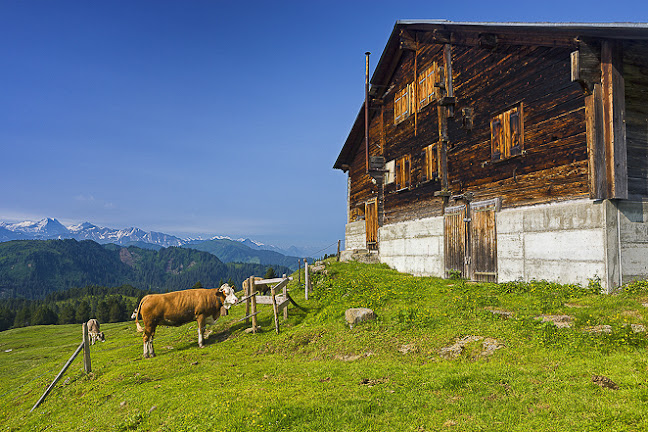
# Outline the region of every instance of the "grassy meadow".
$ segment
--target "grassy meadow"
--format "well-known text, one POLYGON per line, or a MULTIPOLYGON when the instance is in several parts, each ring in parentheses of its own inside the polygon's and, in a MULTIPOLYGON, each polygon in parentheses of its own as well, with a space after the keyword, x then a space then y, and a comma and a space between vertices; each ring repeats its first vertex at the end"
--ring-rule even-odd
POLYGON ((177 328, 159 327, 154 344, 158 357, 142 360, 141 334, 136 332, 134 322, 101 325, 107 340, 91 347, 93 374, 84 374, 80 355, 39 409, 28 412, 81 341, 81 325, 39 326, 0 332, 0 431, 359 431, 648 431, 648 336, 637 325, 648 326, 648 282, 637 282, 618 295, 598 295, 595 279, 589 288, 545 282, 490 284, 403 275, 383 265, 329 263, 325 274, 313 275, 313 289, 307 302, 296 280, 290 284, 293 297, 306 311, 292 307, 279 335, 274 332, 271 306, 260 305, 263 333, 245 334, 244 305, 233 307, 229 316, 218 319, 204 349, 197 348, 196 323, 177 328), (374 308, 378 319, 348 328, 343 313, 350 307, 374 308), (569 315, 571 327, 560 328, 536 317, 543 315, 569 315), (465 337, 463 349, 445 350, 465 337))

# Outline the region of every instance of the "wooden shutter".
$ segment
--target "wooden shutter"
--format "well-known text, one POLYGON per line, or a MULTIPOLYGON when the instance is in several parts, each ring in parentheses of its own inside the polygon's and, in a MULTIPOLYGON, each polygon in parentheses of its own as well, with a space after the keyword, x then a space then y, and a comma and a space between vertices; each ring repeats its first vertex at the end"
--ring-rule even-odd
POLYGON ((502 120, 501 116, 495 116, 491 121, 491 147, 492 151, 491 156, 492 160, 499 160, 503 158, 502 149, 504 145, 504 136, 502 120))
POLYGON ((421 155, 422 164, 421 175, 421 182, 425 182, 426 181, 430 178, 428 172, 429 172, 428 165, 428 147, 426 147, 422 150, 421 155))
POLYGON ((403 171, 403 187, 409 187, 411 184, 411 160, 410 155, 407 155, 403 157, 402 167, 403 171))
POLYGON ((523 139, 524 135, 523 128, 523 106, 521 103, 520 106, 515 108, 511 110, 509 120, 511 141, 510 144, 510 156, 521 154, 523 149, 523 139))
POLYGON ((401 159, 397 159, 395 165, 395 180, 396 190, 397 190, 401 189, 402 181, 402 172, 401 167, 402 163, 401 159))

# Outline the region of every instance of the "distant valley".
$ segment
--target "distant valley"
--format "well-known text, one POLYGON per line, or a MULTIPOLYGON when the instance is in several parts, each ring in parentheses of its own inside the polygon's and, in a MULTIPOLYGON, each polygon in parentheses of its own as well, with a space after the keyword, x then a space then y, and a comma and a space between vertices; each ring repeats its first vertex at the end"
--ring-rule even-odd
MULTIPOLYGON (((30 240, 17 240, 0 243, 0 298, 21 298, 34 299, 43 298, 53 292, 91 285, 108 286, 131 285, 139 289, 161 291, 188 289, 199 281, 204 287, 216 286, 220 283, 229 281, 239 287, 244 279, 252 275, 263 276, 270 265, 255 263, 224 263, 211 253, 188 248, 171 247, 158 250, 141 249, 133 246, 125 247, 112 244, 101 245, 91 240, 80 241, 67 239, 38 241, 30 240)), ((277 274, 290 273, 289 268, 279 265, 271 265, 277 274)))

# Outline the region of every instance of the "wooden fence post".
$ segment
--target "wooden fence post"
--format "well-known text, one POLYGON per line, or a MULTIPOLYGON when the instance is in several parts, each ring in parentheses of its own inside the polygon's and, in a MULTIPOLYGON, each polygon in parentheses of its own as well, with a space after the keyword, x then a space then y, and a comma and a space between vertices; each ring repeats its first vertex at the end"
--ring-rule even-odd
MULTIPOLYGON (((252 328, 253 333, 257 333, 257 307, 256 296, 252 296, 250 299, 251 306, 252 322, 252 328)), ((250 292, 250 296, 256 292, 255 281, 254 276, 251 276, 249 280, 250 292)))
POLYGON ((305 277, 305 300, 308 300, 309 288, 309 281, 308 266, 308 262, 306 258, 304 259, 305 277))
POLYGON ((276 291, 274 285, 271 289, 271 294, 273 307, 273 311, 275 324, 275 328, 277 335, 279 332, 278 311, 278 309, 276 299, 276 291))
MULTIPOLYGON (((284 321, 288 319, 288 305, 286 304, 283 309, 283 315, 284 321)), ((288 297, 287 290, 287 285, 283 287, 283 293, 282 291, 283 297, 283 301, 285 302, 288 297)), ((285 279, 287 277, 286 274, 282 274, 284 275, 282 277, 285 279)))
POLYGON ((82 323, 83 346, 83 353, 84 369, 85 373, 89 373, 92 371, 91 364, 90 349, 88 332, 87 323, 82 323))
POLYGON ((338 240, 337 247, 337 253, 336 258, 337 256, 337 262, 341 261, 340 260, 340 250, 341 240, 338 240))
POLYGON ((249 297, 251 294, 251 283, 252 277, 249 277, 244 283, 245 289, 243 294, 247 297, 246 302, 246 314, 245 312, 246 320, 245 318, 246 327, 249 323, 249 318, 247 318, 250 314, 250 309, 251 301, 249 297))

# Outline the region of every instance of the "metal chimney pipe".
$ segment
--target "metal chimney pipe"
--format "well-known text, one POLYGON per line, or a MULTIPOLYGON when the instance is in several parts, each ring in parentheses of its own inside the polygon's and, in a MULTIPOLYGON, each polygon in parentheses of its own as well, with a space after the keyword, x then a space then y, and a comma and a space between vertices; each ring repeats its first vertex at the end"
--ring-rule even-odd
POLYGON ((365 53, 366 58, 365 81, 365 142, 366 164, 366 173, 369 173, 369 105, 369 60, 370 52, 365 53))

